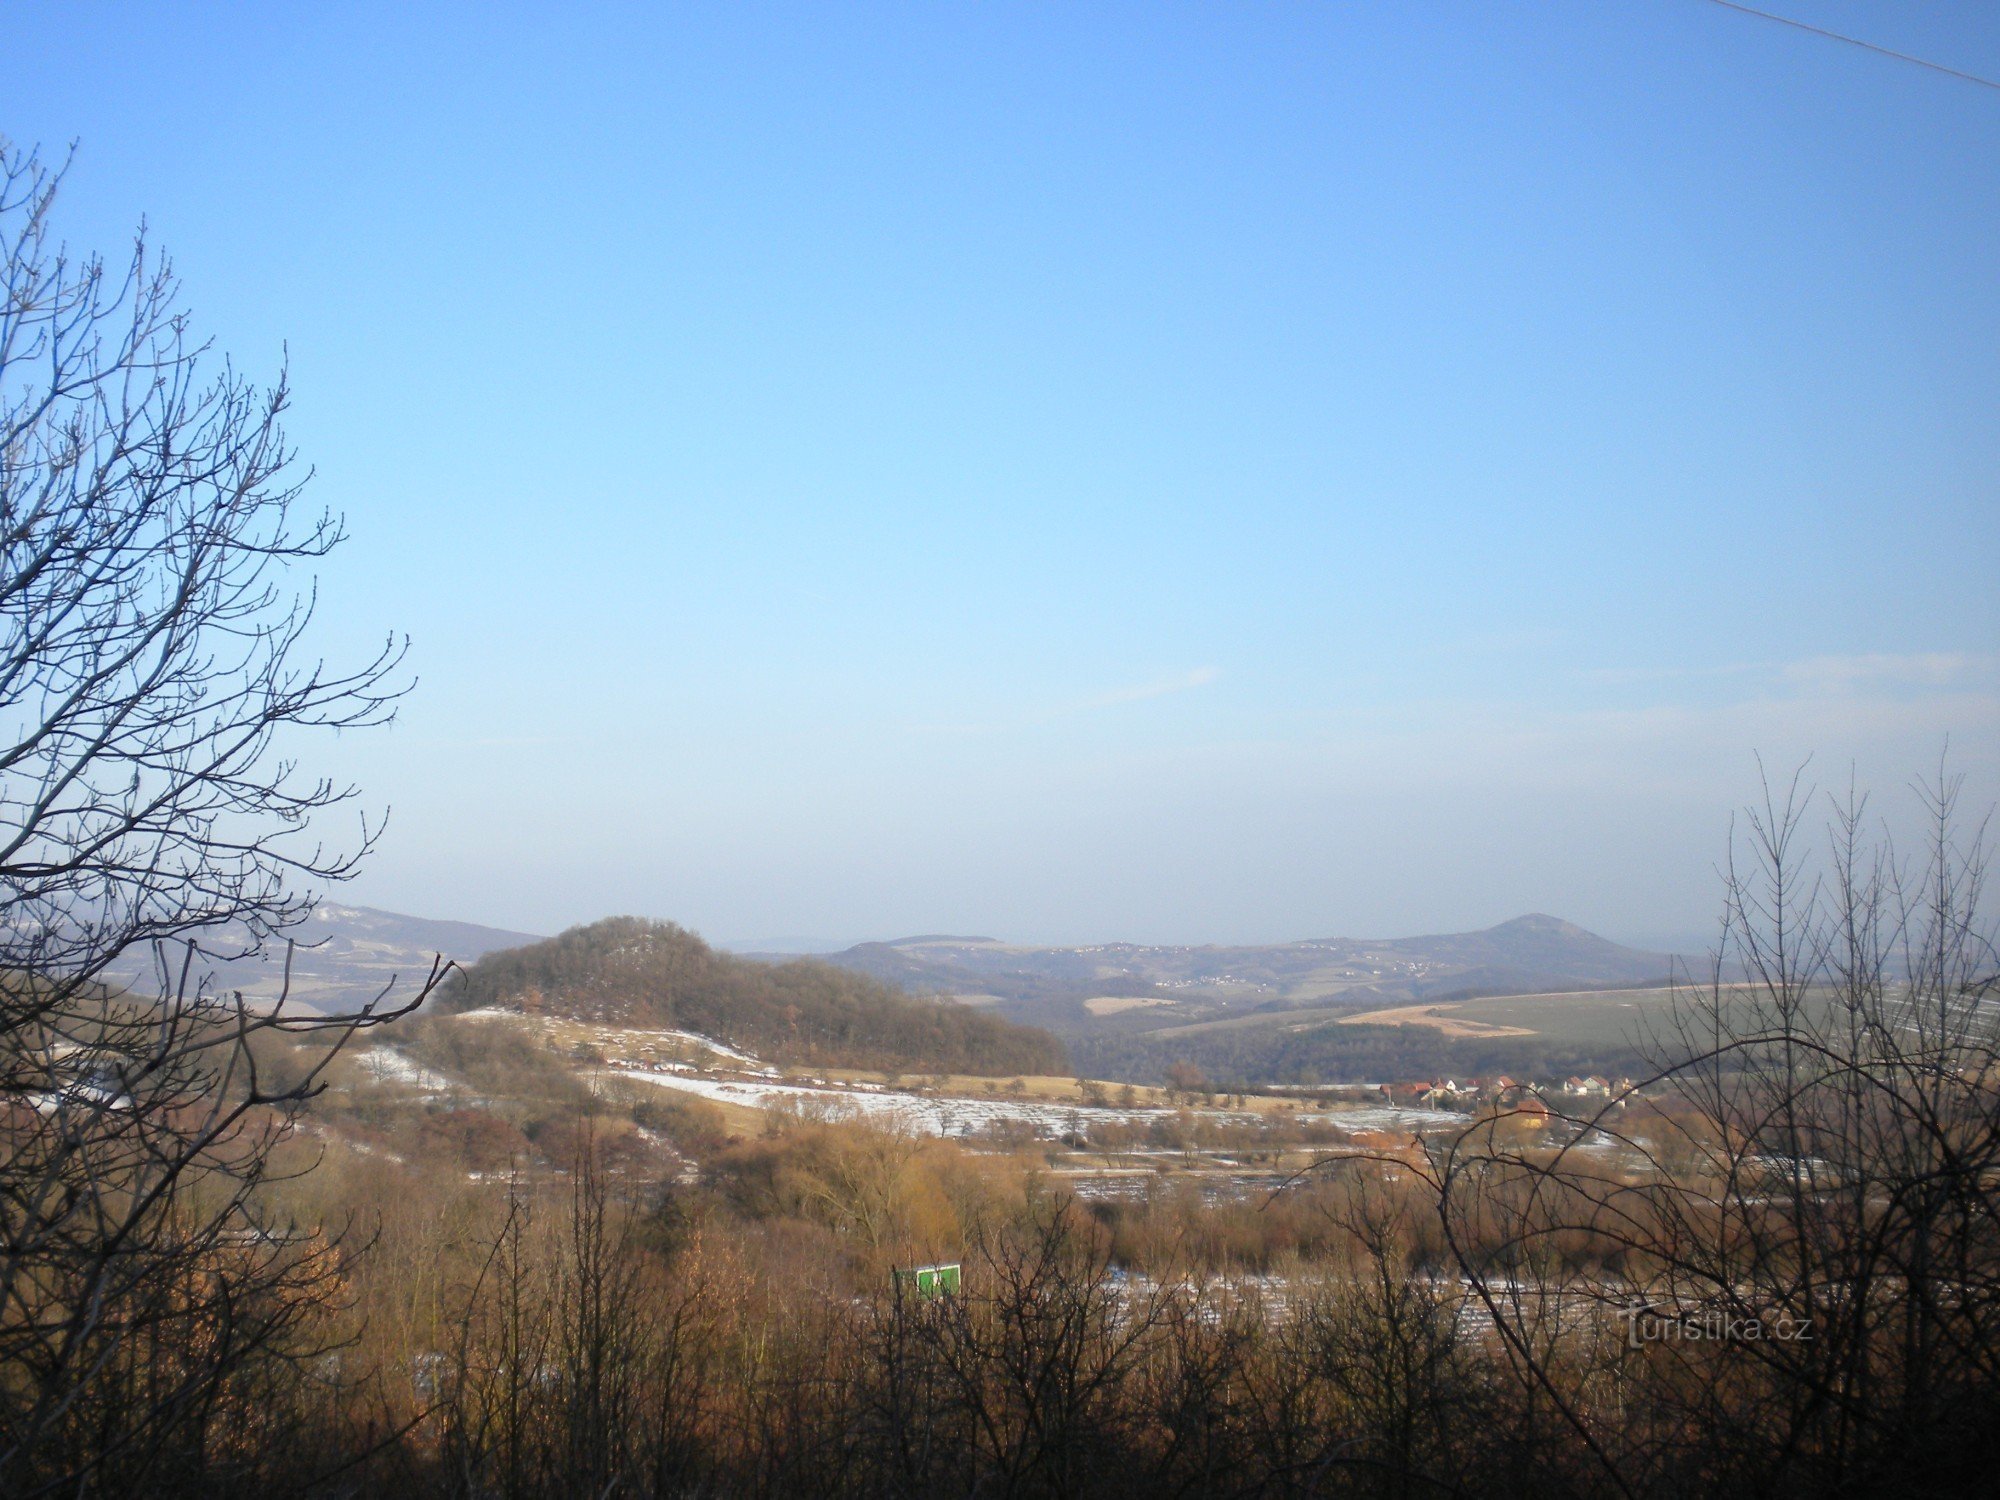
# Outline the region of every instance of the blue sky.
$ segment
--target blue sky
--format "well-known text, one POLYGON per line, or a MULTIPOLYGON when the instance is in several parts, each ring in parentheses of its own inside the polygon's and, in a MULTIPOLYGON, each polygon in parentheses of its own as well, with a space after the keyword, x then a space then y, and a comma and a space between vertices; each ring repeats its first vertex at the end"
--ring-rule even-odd
MULTIPOLYGON (((1538 909, 1641 940, 1706 930, 1732 811, 1756 791, 1757 759, 1877 786, 1887 811, 1946 742, 1982 806, 2000 774, 2000 93, 1695 0, 1208 7, 88 6, 15 3, 0 71, 0 131, 48 147, 80 141, 59 221, 73 245, 117 248, 142 214, 178 263, 197 325, 250 371, 292 368, 294 439, 353 536, 323 574, 327 650, 352 657, 389 628, 410 633, 421 684, 396 728, 319 750, 395 816, 354 900, 541 931, 619 910, 677 918, 721 939, 978 931, 1033 940, 1253 940, 1464 929, 1538 909)), ((1985 4, 1770 2, 1792 16, 2000 78, 2000 10, 1985 4)))

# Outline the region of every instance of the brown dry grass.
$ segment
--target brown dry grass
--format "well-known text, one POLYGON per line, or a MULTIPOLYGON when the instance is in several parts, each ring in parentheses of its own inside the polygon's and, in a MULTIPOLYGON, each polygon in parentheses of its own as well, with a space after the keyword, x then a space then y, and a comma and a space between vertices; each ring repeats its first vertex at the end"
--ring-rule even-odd
POLYGON ((1132 1010, 1174 1004, 1170 998, 1153 996, 1097 996, 1083 1001, 1084 1007, 1091 1015, 1100 1017, 1118 1014, 1132 1010))
POLYGON ((1341 1018, 1340 1025, 1360 1025, 1416 1026, 1434 1029, 1449 1038, 1471 1039, 1537 1035, 1531 1028, 1500 1025, 1477 1021, 1455 1014, 1456 1006, 1448 1004, 1432 1004, 1395 1007, 1341 1018))

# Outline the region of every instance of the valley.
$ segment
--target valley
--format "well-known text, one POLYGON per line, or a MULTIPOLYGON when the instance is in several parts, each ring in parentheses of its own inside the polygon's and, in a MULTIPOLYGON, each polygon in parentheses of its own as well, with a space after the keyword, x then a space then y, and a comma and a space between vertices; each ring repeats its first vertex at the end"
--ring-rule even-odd
POLYGON ((822 956, 822 960, 917 992, 952 996, 1018 1021, 1045 1027, 1065 1039, 1173 1032, 1270 1016, 1330 1016, 1428 1000, 1444 1001, 1479 995, 1662 984, 1675 969, 1672 956, 1625 948, 1558 918, 1531 914, 1477 932, 1384 939, 1329 938, 1260 946, 1099 944, 1059 947, 1012 944, 989 938, 933 935, 859 945, 822 956))

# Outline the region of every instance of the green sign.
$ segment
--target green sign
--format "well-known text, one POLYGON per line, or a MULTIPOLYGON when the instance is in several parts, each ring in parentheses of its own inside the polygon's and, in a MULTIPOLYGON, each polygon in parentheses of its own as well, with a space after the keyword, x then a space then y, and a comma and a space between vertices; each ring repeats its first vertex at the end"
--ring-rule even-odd
POLYGON ((898 1288, 909 1285, 919 1297, 958 1292, 960 1286, 961 1266, 957 1263, 942 1263, 932 1265, 894 1270, 893 1275, 898 1288))

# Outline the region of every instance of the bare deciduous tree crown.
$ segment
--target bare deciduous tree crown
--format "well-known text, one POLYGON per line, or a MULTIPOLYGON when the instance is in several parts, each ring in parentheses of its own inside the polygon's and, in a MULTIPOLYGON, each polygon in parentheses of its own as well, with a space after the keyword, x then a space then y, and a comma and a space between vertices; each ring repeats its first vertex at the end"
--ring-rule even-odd
POLYGON ((280 426, 287 386, 259 389, 190 334, 172 269, 138 236, 123 270, 70 255, 53 236, 51 216, 62 171, 0 139, 0 1490, 13 1494, 140 1486, 165 1451, 193 1442, 258 1369, 312 1352, 311 1311, 332 1293, 337 1259, 323 1227, 269 1223, 260 1196, 272 1155, 342 1040, 416 1003, 333 1018, 258 1011, 210 989, 201 944, 266 945, 308 906, 315 885, 349 876, 380 833, 365 820, 346 844, 323 843, 314 817, 352 799, 355 789, 309 775, 293 757, 295 732, 381 725, 394 714, 405 646, 393 638, 355 670, 333 670, 303 649, 316 593, 294 576, 343 540, 336 517, 300 513, 301 476, 280 426), (325 1030, 319 1063, 281 1081, 259 1070, 259 1032, 325 1030), (153 983, 126 988, 136 959, 152 958, 153 983))

